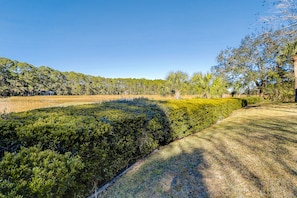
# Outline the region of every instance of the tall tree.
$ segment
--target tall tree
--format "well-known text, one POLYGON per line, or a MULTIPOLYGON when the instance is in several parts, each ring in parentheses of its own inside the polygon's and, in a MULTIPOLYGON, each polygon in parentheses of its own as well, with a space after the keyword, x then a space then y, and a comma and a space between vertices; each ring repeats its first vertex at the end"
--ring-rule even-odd
POLYGON ((262 17, 262 20, 268 25, 268 29, 273 28, 277 30, 281 29, 284 33, 289 34, 296 34, 297 32, 297 1, 295 0, 275 0, 271 1, 263 1, 266 3, 272 2, 270 6, 270 11, 268 15, 262 17))
POLYGON ((289 57, 289 58, 293 64, 294 68, 295 94, 295 102, 297 102, 297 94, 296 90, 297 86, 297 81, 296 77, 297 73, 297 67, 296 63, 297 59, 296 52, 297 52, 296 48, 297 26, 297 0, 272 0, 273 3, 271 7, 269 15, 262 17, 262 19, 266 22, 267 22, 269 28, 275 28, 280 29, 283 33, 285 35, 288 37, 288 41, 282 44, 286 44, 282 51, 282 53, 280 54, 278 59, 282 62, 289 57))
POLYGON ((34 76, 36 68, 34 66, 27 63, 23 62, 14 61, 14 66, 13 64, 10 68, 11 73, 12 71, 13 76, 11 80, 12 90, 15 94, 22 95, 31 95, 33 94, 34 86, 34 76))
POLYGON ((194 73, 191 78, 190 83, 195 94, 199 95, 201 97, 205 98, 209 98, 210 96, 210 91, 212 76, 210 73, 208 73, 205 75, 201 72, 196 72, 198 73, 194 73))
POLYGON ((9 69, 10 67, 14 65, 14 62, 8 59, 4 58, 0 58, 0 96, 5 96, 10 95, 10 81, 12 77, 12 75, 9 69))
POLYGON ((187 73, 180 71, 176 71, 178 72, 171 72, 167 75, 166 80, 170 88, 174 91, 175 97, 176 99, 180 99, 181 92, 185 89, 189 77, 187 73))
POLYGON ((203 98, 218 97, 222 97, 223 94, 227 92, 226 88, 227 84, 220 76, 216 76, 212 73, 208 73, 204 74, 200 72, 197 72, 196 74, 195 72, 191 78, 190 83, 192 87, 193 93, 198 95, 203 98))
POLYGON ((279 57, 279 60, 281 64, 284 63, 288 62, 288 63, 292 62, 293 63, 294 71, 294 80, 295 98, 295 102, 297 102, 297 40, 294 41, 294 42, 286 44, 281 53, 279 57))
POLYGON ((218 75, 224 75, 225 79, 229 81, 230 87, 238 91, 238 89, 243 90, 251 90, 255 88, 257 89, 259 94, 263 95, 265 89, 269 83, 274 83, 275 79, 271 79, 277 70, 278 65, 276 59, 278 52, 281 48, 282 43, 285 42, 285 37, 283 37, 281 31, 269 32, 265 32, 258 35, 250 35, 245 37, 238 48, 230 48, 221 52, 217 58, 218 65, 217 65, 212 68, 214 72, 218 75))
POLYGON ((210 92, 211 97, 221 97, 219 98, 223 97, 224 94, 228 93, 227 86, 227 81, 225 81, 223 77, 219 76, 214 76, 216 75, 212 74, 212 79, 211 83, 210 92))

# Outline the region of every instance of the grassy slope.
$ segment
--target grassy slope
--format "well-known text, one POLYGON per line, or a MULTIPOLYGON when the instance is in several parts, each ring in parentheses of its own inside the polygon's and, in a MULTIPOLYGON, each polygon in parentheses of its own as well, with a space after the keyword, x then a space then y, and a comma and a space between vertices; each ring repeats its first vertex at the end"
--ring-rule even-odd
POLYGON ((105 192, 101 197, 195 197, 297 197, 297 104, 281 104, 279 105, 264 105, 236 111, 228 118, 213 126, 203 131, 183 139, 174 142, 169 145, 162 148, 143 161, 137 164, 105 192))

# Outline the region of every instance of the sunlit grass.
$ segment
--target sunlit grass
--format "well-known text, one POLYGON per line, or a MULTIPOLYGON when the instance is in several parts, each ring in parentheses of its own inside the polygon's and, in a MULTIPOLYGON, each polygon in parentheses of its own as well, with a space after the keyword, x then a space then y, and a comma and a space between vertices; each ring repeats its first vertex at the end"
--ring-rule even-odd
POLYGON ((105 192, 101 197, 297 197, 297 104, 286 104, 268 105, 266 104, 236 111, 228 118, 215 125, 196 134, 174 142, 169 145, 162 148, 154 153, 146 159, 137 164, 105 192))
MULTIPOLYGON (((20 97, 16 97, 0 98, 0 113, 19 112, 26 111, 34 109, 50 107, 57 106, 64 106, 75 105, 95 103, 106 101, 121 99, 128 99, 144 97, 145 98, 157 100, 171 99, 174 98, 170 96, 150 95, 84 95, 80 96, 42 96, 20 97)), ((196 96, 183 96, 183 98, 192 98, 196 96)))

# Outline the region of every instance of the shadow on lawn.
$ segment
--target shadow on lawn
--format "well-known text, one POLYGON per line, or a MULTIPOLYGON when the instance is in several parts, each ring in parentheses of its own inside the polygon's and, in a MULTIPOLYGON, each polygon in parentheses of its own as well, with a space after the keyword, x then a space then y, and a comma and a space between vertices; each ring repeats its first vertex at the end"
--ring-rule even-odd
POLYGON ((100 197, 127 197, 150 198, 174 197, 185 198, 209 198, 208 190, 204 184, 203 177, 198 167, 204 166, 203 158, 199 149, 192 149, 186 148, 187 145, 181 144, 179 140, 171 144, 166 147, 166 151, 162 149, 156 152, 150 157, 146 159, 144 163, 137 164, 122 178, 117 181, 107 193, 103 193, 100 197), (167 152, 171 150, 175 154, 169 153, 170 157, 164 157, 164 152, 167 152))
POLYGON ((292 197, 297 197, 297 115, 292 109, 272 108, 267 109, 266 106, 263 111, 267 110, 268 114, 262 114, 262 108, 252 113, 253 108, 243 113, 226 119, 218 124, 203 131, 174 142, 154 153, 142 163, 136 166, 122 178, 107 192, 102 197, 188 197, 292 197), (274 113, 284 113, 284 115, 274 113))
MULTIPOLYGON (((202 173, 200 172, 200 168, 206 166, 205 162, 202 155, 203 151, 192 147, 190 142, 184 143, 185 139, 182 144, 179 140, 174 146, 178 148, 172 148, 173 151, 175 149, 179 152, 178 155, 173 156, 168 159, 161 160, 161 164, 165 165, 161 172, 159 179, 159 184, 157 184, 161 186, 161 197, 165 196, 166 197, 205 197, 203 198, 209 197, 208 190, 204 184, 203 177, 202 173)), ((154 197, 159 197, 157 193, 154 197)), ((172 147, 174 145, 169 145, 172 147)))
POLYGON ((235 197, 239 196, 248 197, 297 197, 297 133, 297 116, 271 116, 260 119, 248 117, 241 120, 231 120, 210 129, 208 135, 195 135, 197 142, 201 143, 204 149, 203 158, 210 159, 212 167, 208 167, 202 170, 204 176, 208 177, 205 183, 212 197, 235 197), (216 175, 220 175, 220 179, 212 180, 216 175), (215 189, 210 185, 221 184, 215 189), (244 125, 240 123, 244 120, 244 125), (206 145, 210 146, 204 147, 206 145))

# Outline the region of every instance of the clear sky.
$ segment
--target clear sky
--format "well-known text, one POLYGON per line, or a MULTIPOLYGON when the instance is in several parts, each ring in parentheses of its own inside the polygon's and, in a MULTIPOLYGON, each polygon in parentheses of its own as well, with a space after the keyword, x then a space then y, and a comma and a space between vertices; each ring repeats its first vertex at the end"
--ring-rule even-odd
POLYGON ((109 77, 160 79, 164 79, 169 72, 180 70, 190 75, 196 72, 209 72, 211 67, 216 64, 216 57, 220 51, 230 46, 235 47, 239 45, 242 38, 255 30, 256 26, 259 25, 258 17, 266 8, 262 6, 263 0, 124 0, 0 0, 0 56, 38 66, 48 66, 61 71, 73 71, 96 76, 109 77))

